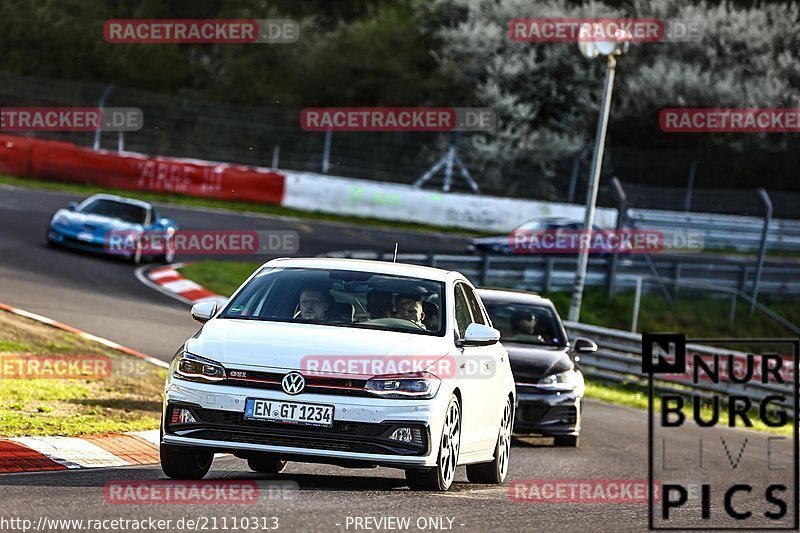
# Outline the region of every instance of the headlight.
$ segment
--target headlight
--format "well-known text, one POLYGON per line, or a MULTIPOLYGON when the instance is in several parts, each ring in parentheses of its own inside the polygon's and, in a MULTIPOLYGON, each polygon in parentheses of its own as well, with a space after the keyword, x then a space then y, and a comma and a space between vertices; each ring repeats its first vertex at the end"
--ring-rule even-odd
POLYGON ((541 378, 537 384, 537 388, 556 391, 572 391, 578 384, 578 374, 572 369, 566 371, 554 374, 547 375, 541 378))
POLYGON ((172 376, 179 379, 201 382, 214 382, 226 379, 226 373, 224 367, 217 362, 188 353, 181 353, 176 359, 173 365, 172 376))
POLYGON ((64 213, 58 213, 57 215, 53 217, 52 224, 54 225, 66 226, 69 222, 67 215, 64 213))
POLYGON ((438 391, 441 381, 435 376, 427 372, 421 372, 419 373, 406 374, 391 376, 375 376, 368 380, 364 387, 369 392, 384 398, 405 399, 429 399, 434 397, 438 391))

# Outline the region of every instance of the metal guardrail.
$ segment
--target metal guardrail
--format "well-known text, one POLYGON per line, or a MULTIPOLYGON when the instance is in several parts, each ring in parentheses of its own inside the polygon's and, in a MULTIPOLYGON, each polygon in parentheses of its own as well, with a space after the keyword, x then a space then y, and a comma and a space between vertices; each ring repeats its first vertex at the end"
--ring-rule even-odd
MULTIPOLYGON (((699 232, 704 238, 705 249, 730 249, 742 251, 754 251, 758 249, 761 242, 764 219, 758 217, 700 213, 686 213, 640 209, 628 209, 628 218, 638 229, 653 228, 663 231, 666 236, 677 233, 699 232)), ((771 219, 767 239, 767 250, 796 251, 800 250, 800 221, 781 219, 771 219)))
MULTIPOLYGON (((641 335, 602 327, 570 322, 564 322, 570 337, 581 336, 591 338, 599 345, 597 353, 581 355, 581 365, 588 376, 612 382, 642 386, 647 386, 647 375, 642 372, 642 342, 641 335)), ((745 396, 754 401, 758 402, 771 395, 780 395, 787 398, 786 409, 791 410, 789 399, 793 397, 793 384, 790 380, 783 384, 752 382, 741 384, 720 380, 719 384, 711 381, 694 384, 690 379, 679 378, 667 380, 660 378, 655 381, 655 386, 660 390, 682 395, 692 394, 707 397, 713 394, 722 394, 728 397, 735 394, 745 396)), ((711 355, 716 354, 725 355, 730 354, 735 358, 746 357, 746 353, 725 348, 720 348, 695 344, 687 344, 687 354, 711 355)))
MULTIPOLYGON (((397 261, 459 271, 479 285, 517 288, 545 292, 572 289, 577 261, 574 257, 554 254, 546 255, 455 255, 433 254, 399 254, 397 261)), ((678 291, 692 287, 719 288, 725 291, 746 291, 752 286, 756 266, 747 258, 696 256, 692 254, 651 256, 658 272, 667 279, 659 284, 641 253, 619 257, 614 283, 616 290, 634 289, 637 278, 642 278, 645 290, 655 290, 665 283, 678 291)), ((773 263, 766 263, 762 273, 760 294, 784 297, 800 296, 800 263, 773 263)), ((586 285, 601 286, 607 284, 610 264, 607 258, 590 257, 586 285)), ((327 254, 333 256, 366 259, 392 260, 392 253, 345 251, 327 254)))

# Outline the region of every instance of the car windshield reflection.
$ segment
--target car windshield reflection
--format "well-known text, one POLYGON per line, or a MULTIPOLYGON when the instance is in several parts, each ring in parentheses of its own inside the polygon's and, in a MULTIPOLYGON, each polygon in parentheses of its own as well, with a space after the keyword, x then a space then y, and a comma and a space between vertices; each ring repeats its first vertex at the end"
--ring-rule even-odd
POLYGON ((444 282, 366 272, 296 268, 265 268, 254 277, 231 299, 220 318, 299 323, 308 323, 439 336, 443 336, 444 282))

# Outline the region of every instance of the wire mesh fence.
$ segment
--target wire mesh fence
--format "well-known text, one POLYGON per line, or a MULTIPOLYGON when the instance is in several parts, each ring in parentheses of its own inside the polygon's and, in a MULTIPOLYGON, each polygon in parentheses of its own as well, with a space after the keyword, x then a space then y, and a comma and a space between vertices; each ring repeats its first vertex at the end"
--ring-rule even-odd
MULTIPOLYGON (((0 102, 5 106, 72 106, 137 107, 142 109, 146 123, 140 131, 124 133, 123 144, 125 150, 151 154, 204 159, 258 166, 272 166, 299 171, 321 172, 323 164, 325 133, 303 131, 300 125, 300 109, 249 107, 152 93, 120 87, 78 82, 45 80, 0 74, 0 102)), ((446 153, 451 134, 434 132, 334 132, 332 136, 328 174, 390 182, 412 183, 446 153)), ((35 136, 73 142, 79 145, 115 149, 120 145, 117 133, 104 132, 99 135, 99 145, 95 145, 95 132, 37 132, 35 136)), ((460 155, 474 169, 478 164, 465 153, 460 155)), ((467 184, 455 181, 453 190, 468 190, 467 184)))
MULTIPOLYGON (((266 99, 263 107, 251 107, 197 98, 155 93, 105 84, 26 77, 0 73, 0 106, 24 106, 139 107, 144 113, 144 127, 138 131, 121 134, 105 132, 97 136, 91 132, 37 132, 35 136, 73 142, 79 145, 134 151, 155 155, 174 156, 312 172, 379 181, 412 184, 447 153, 449 145, 454 142, 458 156, 478 184, 481 194, 584 203, 591 153, 589 144, 573 156, 542 161, 503 162, 501 156, 489 157, 469 148, 480 133, 418 132, 332 132, 328 164, 324 166, 326 133, 304 131, 300 124, 300 109, 288 109, 266 99), (550 168, 546 176, 541 169, 550 168)), ((635 205, 655 209, 684 210, 687 190, 695 188, 657 185, 665 183, 682 183, 694 173, 699 177, 690 204, 690 211, 737 214, 758 214, 750 192, 705 190, 700 187, 703 183, 728 188, 733 178, 726 180, 732 166, 757 165, 764 169, 764 176, 756 176, 750 181, 771 190, 769 183, 794 183, 793 169, 800 165, 800 140, 780 153, 738 152, 730 147, 695 149, 645 149, 616 146, 612 129, 603 166, 599 205, 615 205, 607 186, 612 175, 641 192, 635 205)), ((774 193, 775 217, 800 218, 800 194, 774 193)), ((451 191, 470 192, 469 184, 455 172, 451 191)), ((426 188, 441 189, 444 181, 443 171, 425 183, 426 188)))

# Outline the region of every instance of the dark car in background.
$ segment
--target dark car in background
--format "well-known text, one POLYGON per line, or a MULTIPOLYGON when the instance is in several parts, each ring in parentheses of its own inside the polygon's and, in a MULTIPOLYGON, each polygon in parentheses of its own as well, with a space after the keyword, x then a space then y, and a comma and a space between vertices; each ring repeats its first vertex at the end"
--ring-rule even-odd
POLYGON ((514 433, 518 435, 534 435, 553 436, 555 446, 576 447, 579 441, 585 385, 583 375, 578 364, 581 353, 595 352, 598 346, 590 340, 581 337, 570 343, 561 319, 553 303, 548 299, 532 293, 506 290, 480 289, 479 294, 495 328, 500 330, 502 342, 508 351, 517 391, 517 405, 515 410, 514 433))
MULTIPOLYGON (((507 234, 503 235, 475 238, 468 246, 467 251, 471 253, 506 254, 516 253, 512 246, 514 234, 525 234, 551 232, 558 234, 560 232, 578 232, 583 230, 584 226, 583 221, 560 217, 551 217, 530 220, 522 224, 507 234)), ((594 224, 593 231, 600 233, 607 231, 594 224)), ((589 252, 601 256, 605 254, 605 250, 589 252)))

